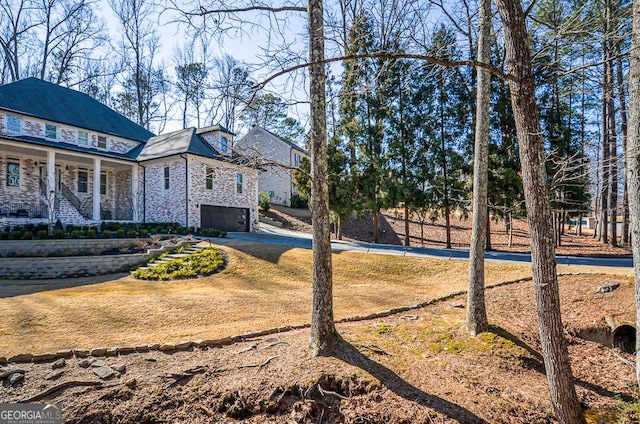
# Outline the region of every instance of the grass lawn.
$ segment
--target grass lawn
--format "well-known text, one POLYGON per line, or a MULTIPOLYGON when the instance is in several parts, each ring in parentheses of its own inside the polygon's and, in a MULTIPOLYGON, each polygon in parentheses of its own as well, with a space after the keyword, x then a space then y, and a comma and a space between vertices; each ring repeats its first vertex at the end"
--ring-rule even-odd
MULTIPOLYGON (((311 250, 256 244, 238 244, 221 246, 230 259, 227 269, 220 273, 199 279, 165 282, 142 281, 129 277, 98 283, 12 296, 0 296, 0 356, 9 356, 19 353, 40 353, 59 349, 122 346, 131 344, 216 338, 279 326, 308 322, 310 318, 311 286, 311 250)), ((334 273, 334 312, 337 319, 418 303, 466 289, 468 261, 412 258, 355 253, 339 253, 333 255, 334 273)), ((489 285, 531 276, 530 264, 486 262, 486 278, 489 285)), ((560 272, 590 271, 577 267, 561 267, 560 272)))

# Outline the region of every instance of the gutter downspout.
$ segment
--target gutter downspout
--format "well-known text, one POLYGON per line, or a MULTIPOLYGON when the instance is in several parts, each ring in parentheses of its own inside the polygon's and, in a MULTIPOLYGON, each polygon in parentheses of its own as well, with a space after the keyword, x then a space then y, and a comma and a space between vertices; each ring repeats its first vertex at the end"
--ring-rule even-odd
POLYGON ((188 189, 189 185, 188 176, 188 158, 180 154, 180 157, 184 159, 185 161, 185 226, 188 230, 189 224, 189 193, 188 189))
POLYGON ((137 164, 143 168, 143 217, 142 222, 146 224, 146 167, 140 163, 137 164))

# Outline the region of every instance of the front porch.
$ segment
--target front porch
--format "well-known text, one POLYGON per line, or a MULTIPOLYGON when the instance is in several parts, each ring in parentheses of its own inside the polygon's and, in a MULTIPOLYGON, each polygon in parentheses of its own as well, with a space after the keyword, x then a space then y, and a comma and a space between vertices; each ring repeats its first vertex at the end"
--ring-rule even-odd
POLYGON ((38 146, 31 146, 0 140, 0 225, 18 225, 59 220, 64 224, 84 225, 98 223, 104 220, 131 221, 138 222, 138 168, 137 164, 118 159, 97 156, 38 146))

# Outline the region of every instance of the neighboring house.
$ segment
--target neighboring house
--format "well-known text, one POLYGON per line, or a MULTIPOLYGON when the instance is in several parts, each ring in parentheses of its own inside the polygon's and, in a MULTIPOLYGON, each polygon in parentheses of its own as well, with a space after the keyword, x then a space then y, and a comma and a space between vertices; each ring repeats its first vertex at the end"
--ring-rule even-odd
POLYGON ((108 220, 143 222, 173 221, 186 226, 207 226, 229 231, 254 230, 257 224, 257 169, 242 165, 237 157, 218 152, 224 139, 229 143, 232 135, 222 127, 212 127, 196 132, 194 128, 157 136, 85 94, 33 78, 0 86, 0 225, 43 221, 51 217, 67 224, 88 224, 108 220))
POLYGON ((302 157, 306 156, 304 149, 277 136, 269 131, 255 125, 247 134, 234 144, 234 149, 245 156, 254 157, 264 171, 258 177, 258 190, 269 194, 271 203, 290 206, 291 202, 291 195, 298 193, 293 181, 293 171, 299 167, 302 157))

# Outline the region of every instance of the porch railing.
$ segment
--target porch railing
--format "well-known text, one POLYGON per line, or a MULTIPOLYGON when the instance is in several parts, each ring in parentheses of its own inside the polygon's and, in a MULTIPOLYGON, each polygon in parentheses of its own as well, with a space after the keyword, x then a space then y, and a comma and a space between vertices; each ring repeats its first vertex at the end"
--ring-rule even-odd
POLYGON ((42 204, 38 204, 15 202, 5 202, 0 204, 0 218, 32 218, 36 219, 40 218, 45 219, 47 218, 47 209, 42 204))
POLYGON ((78 197, 64 184, 60 184, 61 186, 61 193, 81 215, 85 219, 89 220, 93 217, 89 212, 85 210, 82 203, 78 197))

